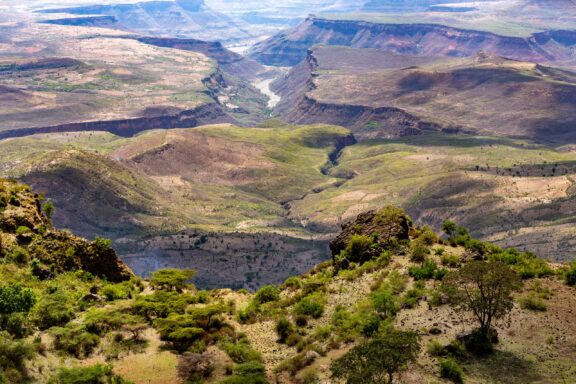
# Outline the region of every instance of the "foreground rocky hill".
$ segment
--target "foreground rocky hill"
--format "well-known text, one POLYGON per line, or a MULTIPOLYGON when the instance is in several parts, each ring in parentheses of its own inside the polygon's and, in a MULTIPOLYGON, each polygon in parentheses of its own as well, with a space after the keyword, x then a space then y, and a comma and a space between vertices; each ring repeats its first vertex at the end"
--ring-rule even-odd
MULTIPOLYGON (((571 319, 575 300, 576 266, 546 263, 535 255, 480 242, 470 237, 465 229, 447 221, 443 227, 446 234, 441 239, 429 227, 417 228, 401 210, 391 207, 364 213, 345 225, 331 244, 333 260, 318 265, 304 275, 290 277, 280 286, 266 286, 254 293, 222 289, 201 292, 188 282, 195 274, 190 270, 158 270, 147 282, 132 277, 123 265, 117 263, 123 282, 111 282, 77 268, 89 267, 84 264, 62 269, 56 267, 78 253, 47 247, 53 233, 60 233, 49 226, 44 234, 37 232, 52 211, 44 205, 44 214, 35 208, 34 197, 20 184, 1 182, 9 202, 1 211, 4 223, 8 217, 19 217, 35 224, 32 244, 26 245, 22 242, 28 232, 20 229, 14 242, 11 230, 1 227, 4 244, 0 266, 2 305, 18 305, 19 314, 2 311, 0 362, 0 379, 12 383, 77 383, 82 382, 139 383, 343 383, 336 367, 349 352, 369 343, 382 343, 382 337, 410 336, 412 351, 405 366, 392 368, 391 376, 403 383, 440 382, 493 383, 562 383, 574 380, 571 368, 576 360, 573 350, 575 330, 571 319), (510 288, 508 318, 491 323, 492 341, 482 357, 465 335, 479 324, 469 311, 457 311, 455 297, 448 288, 456 276, 472 268, 495 268, 519 284, 495 283, 510 288), (22 258, 24 248, 30 255, 22 258)), ((361 366, 377 365, 379 371, 388 366, 374 352, 361 366)), ((83 241, 68 234, 66 239, 74 244, 83 241)))

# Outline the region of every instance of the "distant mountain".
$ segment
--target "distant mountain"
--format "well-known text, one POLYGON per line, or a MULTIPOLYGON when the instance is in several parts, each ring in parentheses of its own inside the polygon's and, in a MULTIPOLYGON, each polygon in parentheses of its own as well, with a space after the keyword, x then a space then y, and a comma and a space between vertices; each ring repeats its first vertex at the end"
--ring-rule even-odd
POLYGON ((500 56, 517 60, 568 65, 574 65, 576 58, 574 49, 576 45, 576 31, 554 31, 535 33, 528 37, 514 37, 435 24, 418 24, 378 23, 350 20, 335 20, 311 16, 295 28, 281 33, 257 44, 251 50, 251 57, 267 65, 291 66, 300 63, 306 56, 309 48, 317 44, 348 46, 355 48, 370 48, 403 54, 430 56, 463 57, 472 56, 481 51, 493 53, 500 56))
POLYGON ((193 37, 208 40, 232 41, 249 38, 249 34, 240 26, 224 14, 214 11, 207 6, 203 0, 178 0, 176 1, 152 1, 129 4, 95 5, 67 8, 46 9, 39 12, 46 14, 66 14, 83 16, 79 18, 61 18, 46 21, 52 24, 78 25, 78 19, 84 25, 89 25, 91 19, 95 19, 95 23, 100 23, 103 16, 109 17, 109 23, 101 26, 160 36, 193 37))

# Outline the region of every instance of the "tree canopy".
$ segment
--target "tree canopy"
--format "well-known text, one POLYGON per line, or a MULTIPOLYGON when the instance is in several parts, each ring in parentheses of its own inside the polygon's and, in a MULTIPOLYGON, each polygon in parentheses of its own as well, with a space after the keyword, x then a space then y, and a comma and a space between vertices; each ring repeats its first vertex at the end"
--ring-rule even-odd
POLYGON ((513 300, 512 293, 519 288, 520 280, 516 273, 504 263, 500 262, 473 261, 466 264, 457 271, 450 273, 444 278, 443 285, 444 290, 449 296, 451 305, 457 310, 471 313, 478 322, 480 334, 487 338, 494 322, 508 314, 513 309, 513 300))
POLYGON ((361 383, 366 384, 386 384, 393 383, 394 375, 404 369, 409 362, 416 360, 420 349, 419 336, 414 332, 408 331, 390 330, 355 347, 343 356, 332 363, 331 367, 332 377, 338 379, 345 379, 347 384, 361 383))

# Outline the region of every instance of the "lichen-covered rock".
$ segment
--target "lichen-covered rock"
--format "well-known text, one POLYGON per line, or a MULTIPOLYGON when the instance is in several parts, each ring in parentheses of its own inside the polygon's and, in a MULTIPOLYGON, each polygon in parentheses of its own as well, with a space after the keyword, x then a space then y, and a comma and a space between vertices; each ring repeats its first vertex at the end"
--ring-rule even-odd
POLYGON ((379 210, 366 212, 361 214, 354 220, 343 225, 341 233, 330 243, 331 252, 337 268, 344 267, 350 262, 357 262, 361 263, 378 256, 384 251, 398 245, 398 243, 408 239, 412 225, 411 219, 401 209, 390 206, 379 210))

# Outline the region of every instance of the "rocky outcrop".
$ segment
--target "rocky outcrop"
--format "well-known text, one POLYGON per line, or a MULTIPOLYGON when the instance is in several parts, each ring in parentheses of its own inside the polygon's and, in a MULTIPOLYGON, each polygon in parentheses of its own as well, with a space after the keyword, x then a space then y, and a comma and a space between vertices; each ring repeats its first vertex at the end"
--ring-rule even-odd
POLYGON ((16 63, 5 65, 0 65, 0 72, 9 72, 22 71, 39 70, 54 69, 75 67, 79 67, 85 65, 81 61, 70 58, 44 58, 38 60, 21 63, 16 63))
POLYGON ((348 247, 354 236, 362 236, 370 239, 371 243, 369 247, 358 247, 358 255, 347 255, 348 262, 352 261, 357 262, 363 262, 380 255, 382 251, 388 249, 395 244, 404 240, 408 240, 412 224, 411 220, 401 209, 391 206, 375 211, 371 211, 360 214, 356 219, 342 225, 342 229, 339 235, 330 242, 330 250, 335 261, 348 247))
POLYGON ((503 57, 525 61, 543 63, 572 64, 576 63, 576 57, 573 40, 576 36, 576 31, 557 31, 545 35, 550 41, 543 43, 544 36, 535 34, 526 38, 503 36, 487 32, 468 30, 433 24, 383 24, 360 21, 330 20, 311 16, 298 26, 287 32, 283 32, 254 46, 250 53, 251 57, 267 65, 294 66, 306 58, 307 50, 314 45, 319 44, 347 46, 357 48, 371 48, 405 54, 432 56, 461 57, 472 56, 481 51, 487 51, 503 57))
POLYGON ((46 266, 43 270, 47 272, 42 274, 47 279, 51 274, 80 269, 105 278, 110 281, 117 282, 129 279, 133 276, 131 271, 118 257, 107 241, 99 240, 93 242, 77 237, 66 231, 60 231, 52 227, 50 219, 43 212, 41 206, 41 196, 33 194, 26 185, 0 179, 0 256, 4 255, 12 249, 18 246, 26 248, 27 252, 46 266))
POLYGON ((54 19, 42 21, 42 23, 49 24, 72 26, 92 27, 103 28, 117 29, 121 29, 121 26, 116 18, 112 16, 88 16, 86 17, 78 17, 66 18, 54 19))
MULTIPOLYGON (((227 115, 219 105, 214 103, 210 104, 206 104, 194 109, 177 112, 177 113, 117 120, 84 122, 72 123, 46 127, 38 127, 17 129, 0 131, 0 139, 15 137, 21 137, 35 134, 48 133, 76 132, 81 131, 106 131, 120 136, 129 137, 145 130, 154 129, 182 128, 217 123, 234 123, 234 119, 227 115)), ((150 115, 149 110, 146 114, 150 115)))

